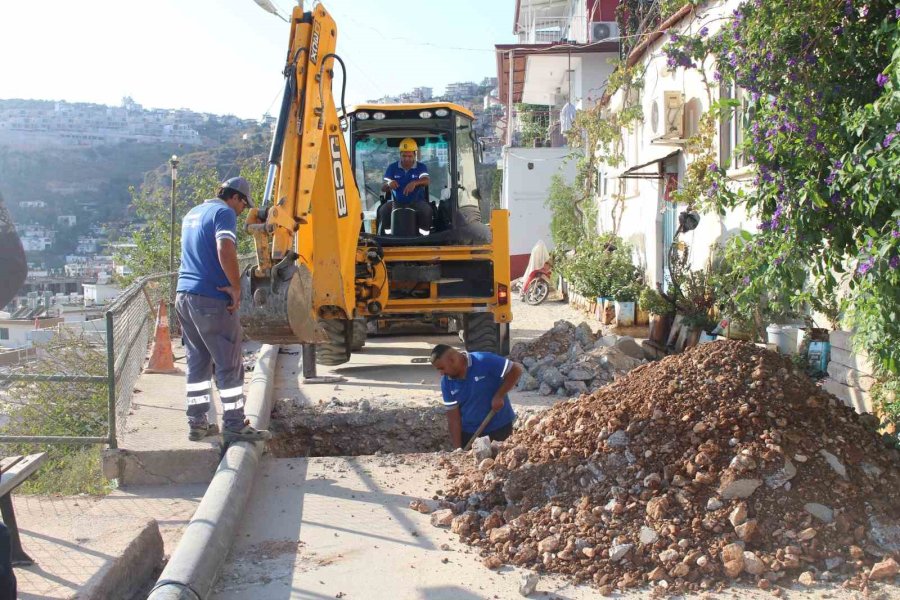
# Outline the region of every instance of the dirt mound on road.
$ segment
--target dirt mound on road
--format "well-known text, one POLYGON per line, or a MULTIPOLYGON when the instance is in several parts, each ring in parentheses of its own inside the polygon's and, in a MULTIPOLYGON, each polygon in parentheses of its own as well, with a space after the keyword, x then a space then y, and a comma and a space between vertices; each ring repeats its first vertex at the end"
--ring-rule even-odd
POLYGON ((592 581, 607 591, 650 584, 671 592, 714 588, 739 577, 766 589, 774 584, 839 579, 856 588, 866 587, 868 578, 890 577, 900 545, 900 460, 896 451, 887 449, 871 425, 795 371, 788 360, 748 343, 725 341, 695 347, 683 354, 642 366, 595 393, 564 402, 531 419, 504 444, 495 445, 494 457, 472 467, 468 455, 463 462, 445 459, 453 482, 446 498, 453 504, 452 530, 500 561, 592 581))

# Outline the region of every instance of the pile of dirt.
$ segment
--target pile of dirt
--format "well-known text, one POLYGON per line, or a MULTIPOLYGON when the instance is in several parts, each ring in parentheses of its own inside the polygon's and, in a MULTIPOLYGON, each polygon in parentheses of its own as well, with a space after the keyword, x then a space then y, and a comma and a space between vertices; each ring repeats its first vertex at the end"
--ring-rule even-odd
POLYGON ((556 321, 553 328, 532 341, 516 343, 511 350, 509 358, 523 364, 527 371, 517 384, 520 391, 538 391, 545 396, 553 395, 568 396, 595 391, 621 375, 645 362, 643 351, 632 337, 595 334, 585 322, 576 326, 566 320, 556 321))
POLYGON ((595 582, 604 592, 647 585, 671 592, 716 588, 736 579, 755 582, 759 587, 836 580, 860 590, 872 579, 887 579, 896 576, 900 537, 900 453, 885 446, 871 424, 822 390, 781 356, 744 342, 722 341, 695 347, 685 353, 639 367, 599 391, 557 405, 530 420, 505 443, 493 445, 494 455, 473 467, 470 455, 444 457, 452 481, 440 521, 470 543, 481 547, 489 567, 507 563, 595 582))

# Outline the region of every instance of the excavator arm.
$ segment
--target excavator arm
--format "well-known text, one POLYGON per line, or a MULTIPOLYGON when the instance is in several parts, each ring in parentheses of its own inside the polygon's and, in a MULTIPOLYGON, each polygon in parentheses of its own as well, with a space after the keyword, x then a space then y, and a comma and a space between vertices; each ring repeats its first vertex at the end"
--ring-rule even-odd
POLYGON ((325 340, 319 319, 333 318, 347 320, 354 317, 356 298, 355 286, 358 239, 362 220, 361 203, 332 91, 336 65, 343 67, 343 61, 335 54, 337 35, 336 22, 320 3, 311 12, 304 12, 302 6, 294 7, 291 19, 290 40, 285 69, 285 88, 271 149, 264 197, 259 207, 251 210, 246 223, 255 243, 257 264, 246 269, 242 282, 241 318, 249 337, 271 343, 314 343, 325 340))

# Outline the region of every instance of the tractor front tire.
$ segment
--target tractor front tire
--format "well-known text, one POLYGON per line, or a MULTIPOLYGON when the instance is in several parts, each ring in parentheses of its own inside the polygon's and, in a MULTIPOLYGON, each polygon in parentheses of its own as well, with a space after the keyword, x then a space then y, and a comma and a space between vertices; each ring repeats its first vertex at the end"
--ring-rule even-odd
POLYGON ((321 328, 325 333, 328 339, 324 342, 316 343, 316 363, 325 366, 334 366, 346 363, 350 356, 350 339, 352 335, 352 321, 341 319, 320 319, 319 323, 321 328))

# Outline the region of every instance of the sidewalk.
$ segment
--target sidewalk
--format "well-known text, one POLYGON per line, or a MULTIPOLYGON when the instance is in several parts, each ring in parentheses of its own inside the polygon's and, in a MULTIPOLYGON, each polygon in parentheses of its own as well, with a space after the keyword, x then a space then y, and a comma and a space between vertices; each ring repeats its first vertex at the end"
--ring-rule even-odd
POLYGON ((206 485, 190 485, 138 488, 134 490, 118 490, 105 497, 69 497, 13 496, 24 551, 35 560, 35 565, 28 567, 16 567, 20 600, 71 598, 98 584, 101 576, 116 576, 135 577, 140 574, 129 572, 135 564, 130 560, 122 560, 123 556, 135 554, 137 559, 154 560, 170 554, 180 538, 181 532, 198 505, 206 485))
MULTIPOLYGON (((119 449, 105 451, 103 468, 107 477, 118 479, 119 488, 106 497, 55 497, 14 495, 14 502, 24 550, 37 562, 32 567, 16 567, 20 599, 79 598, 113 599, 105 584, 128 581, 140 586, 174 549, 202 497, 219 461, 219 436, 200 442, 189 442, 185 412, 185 377, 183 373, 170 375, 142 374, 136 384, 131 408, 118 439, 119 449)), ((184 371, 184 350, 176 340, 173 346, 177 367, 184 371)), ((257 345, 245 344, 245 361, 254 361, 257 345)), ((215 392, 210 418, 215 420, 222 412, 215 392)))
MULTIPOLYGON (((189 441, 185 405, 185 352, 178 340, 173 340, 175 364, 182 372, 178 374, 142 374, 136 384, 130 412, 126 417, 124 431, 119 435, 118 450, 109 450, 104 453, 104 474, 109 478, 118 479, 120 486, 182 484, 209 483, 220 458, 220 436, 211 436, 200 442, 189 441)), ((214 385, 210 422, 216 422, 221 412, 221 405, 214 385)), ((244 343, 245 364, 254 362, 258 344, 244 343)))

